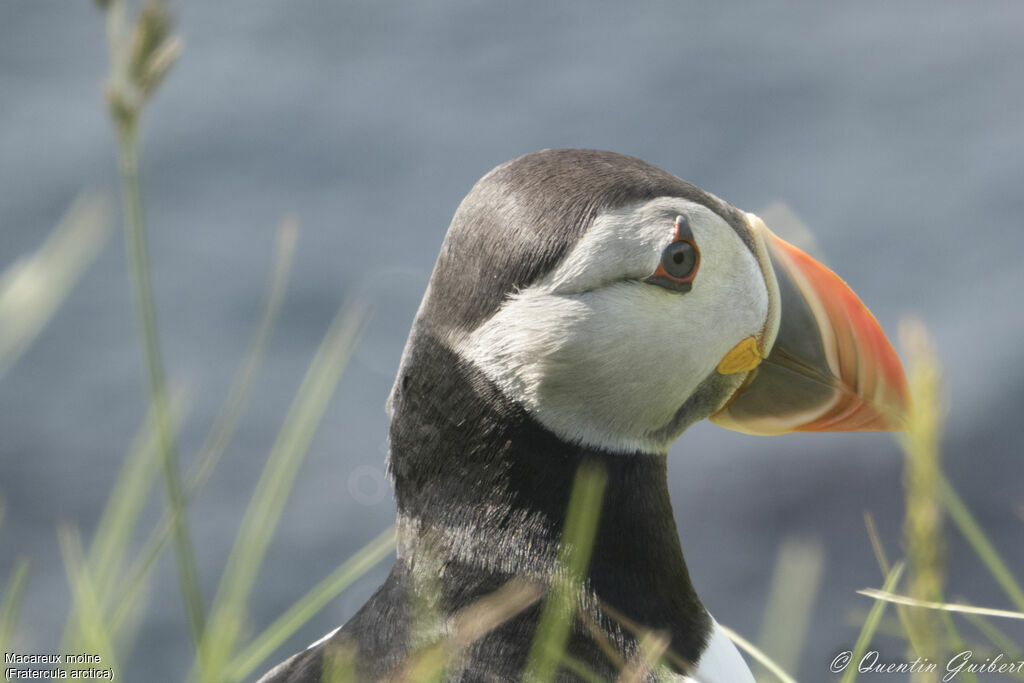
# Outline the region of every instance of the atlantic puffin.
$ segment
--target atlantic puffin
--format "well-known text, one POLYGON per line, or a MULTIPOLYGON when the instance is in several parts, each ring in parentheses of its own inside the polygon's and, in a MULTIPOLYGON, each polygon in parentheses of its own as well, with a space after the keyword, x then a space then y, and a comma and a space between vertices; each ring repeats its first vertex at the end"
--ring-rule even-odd
MULTIPOLYGON (((698 598, 687 571, 671 507, 666 476, 668 447, 692 424, 705 418, 730 429, 765 435, 799 431, 862 431, 897 429, 908 400, 903 368, 878 322, 848 286, 830 270, 772 233, 760 219, 638 158, 605 151, 557 148, 528 154, 494 168, 473 186, 452 219, 406 345, 388 405, 391 417, 389 466, 397 501, 397 558, 387 580, 349 622, 265 674, 260 683, 319 683, 326 653, 354 654, 358 680, 390 680, 424 638, 415 605, 426 585, 438 590, 433 633, 442 633, 453 616, 518 577, 549 583, 557 562, 569 491, 582 463, 597 464, 607 472, 607 484, 581 601, 593 617, 588 625, 574 621, 565 651, 602 679, 614 680, 639 649, 633 623, 666 635, 670 654, 646 679, 730 683, 754 681, 746 663, 698 598)), ((453 681, 521 681, 543 604, 538 602, 469 644, 445 674, 453 681)), ((561 669, 557 680, 579 680, 571 670, 561 669)))

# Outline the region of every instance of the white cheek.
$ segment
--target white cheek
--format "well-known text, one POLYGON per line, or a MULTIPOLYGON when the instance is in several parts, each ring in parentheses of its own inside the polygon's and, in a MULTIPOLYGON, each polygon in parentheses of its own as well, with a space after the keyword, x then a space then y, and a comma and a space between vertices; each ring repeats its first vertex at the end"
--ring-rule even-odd
POLYGON ((639 282, 617 284, 576 297, 571 326, 563 327, 564 340, 539 362, 532 397, 539 418, 561 434, 594 445, 660 451, 667 449, 669 442, 651 442, 649 436, 661 433, 701 382, 714 372, 721 359, 742 339, 758 332, 765 318, 767 297, 723 283, 719 289, 705 281, 684 295, 639 282))
MULTIPOLYGON (((695 223, 693 232, 705 255, 691 292, 674 292, 636 280, 620 281, 576 294, 555 294, 549 280, 509 298, 496 315, 458 344, 460 354, 474 363, 511 398, 521 403, 539 421, 564 439, 614 451, 666 452, 670 442, 662 430, 703 380, 713 373, 721 358, 745 337, 757 334, 765 323, 768 306, 767 291, 755 258, 729 226, 695 223)), ((570 256, 568 267, 585 272, 570 256)), ((566 280, 562 277, 558 289, 564 289, 566 280)))
POLYGON ((604 442, 627 435, 633 439, 654 431, 666 424, 709 370, 701 352, 691 343, 700 336, 698 328, 681 323, 677 295, 659 290, 650 285, 634 282, 618 284, 579 296, 574 303, 579 310, 571 327, 565 328, 565 342, 545 358, 536 391, 536 400, 544 420, 557 424, 560 431, 567 432, 575 439, 590 440, 593 434, 606 433, 600 440, 604 442))
MULTIPOLYGON (((756 332, 764 321, 764 306, 738 306, 720 311, 713 296, 702 296, 698 287, 685 296, 642 283, 622 283, 574 297, 524 294, 509 303, 471 338, 464 351, 509 397, 522 403, 540 422, 567 440, 613 450, 659 452, 666 450, 669 442, 651 440, 650 435, 660 431, 736 342, 756 332)), ((736 301, 743 301, 747 294, 736 294, 736 301)))

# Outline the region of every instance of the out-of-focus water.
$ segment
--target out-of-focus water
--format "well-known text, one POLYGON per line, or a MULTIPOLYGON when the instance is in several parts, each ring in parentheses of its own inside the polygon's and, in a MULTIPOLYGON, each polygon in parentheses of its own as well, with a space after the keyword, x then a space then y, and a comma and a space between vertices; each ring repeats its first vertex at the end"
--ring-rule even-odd
MULTIPOLYGON (((306 364, 339 304, 356 291, 373 301, 375 313, 298 479, 259 583, 251 618, 259 629, 392 520, 394 507, 384 473, 386 419, 383 408, 404 339, 452 211, 474 180, 499 162, 542 147, 602 147, 642 157, 751 211, 783 198, 815 232, 822 253, 893 333, 908 313, 929 325, 944 363, 950 409, 946 455, 948 473, 1014 568, 1024 568, 1024 466, 1018 439, 1024 392, 1021 254, 1024 250, 1024 6, 1017 2, 783 3, 741 9, 727 3, 657 2, 608 6, 593 3, 329 2, 248 3, 233 1, 176 5, 186 53, 146 116, 143 164, 160 319, 170 376, 194 388, 181 438, 183 459, 191 458, 208 429, 257 318, 279 217, 294 213, 302 224, 292 288, 255 397, 235 440, 190 515, 207 598, 212 594, 246 502, 306 364)), ((899 553, 902 466, 893 440, 876 434, 752 438, 700 424, 675 445, 670 470, 677 520, 694 582, 718 620, 756 637, 777 549, 788 535, 820 540, 826 552, 825 577, 802 658, 801 679, 825 680, 827 663, 856 638, 849 611, 870 606, 854 590, 881 582, 861 521, 863 510, 873 511, 891 554, 899 553)), ((90 534, 146 403, 121 242, 113 240, 30 351, 0 383, 0 491, 8 510, 0 536, 0 578, 22 553, 34 559, 21 632, 25 648, 55 649, 69 597, 56 543, 56 525, 69 521, 90 534)), ((106 71, 103 25, 91 3, 48 1, 0 4, 0 268, 36 247, 80 189, 116 193, 114 150, 99 87, 106 71)), ((180 681, 191 657, 172 563, 165 558, 123 680, 180 681)), ((1008 603, 954 531, 948 550, 950 594, 995 607, 1008 603)), ((312 620, 279 654, 299 649, 352 614, 387 571, 384 564, 312 620)))

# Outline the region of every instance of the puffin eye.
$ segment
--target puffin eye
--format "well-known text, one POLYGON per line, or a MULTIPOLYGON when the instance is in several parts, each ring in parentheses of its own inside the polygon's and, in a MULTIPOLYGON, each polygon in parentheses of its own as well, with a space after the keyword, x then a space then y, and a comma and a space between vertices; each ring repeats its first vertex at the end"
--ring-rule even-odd
POLYGON ((688 280, 695 272, 698 258, 696 246, 688 241, 679 241, 671 243, 663 252, 660 265, 669 277, 678 280, 688 280))
POLYGON ((675 291, 686 292, 691 290, 693 281, 696 276, 700 262, 700 254, 693 237, 688 221, 684 215, 676 216, 674 240, 664 249, 659 263, 654 273, 644 280, 648 283, 653 284, 675 291))

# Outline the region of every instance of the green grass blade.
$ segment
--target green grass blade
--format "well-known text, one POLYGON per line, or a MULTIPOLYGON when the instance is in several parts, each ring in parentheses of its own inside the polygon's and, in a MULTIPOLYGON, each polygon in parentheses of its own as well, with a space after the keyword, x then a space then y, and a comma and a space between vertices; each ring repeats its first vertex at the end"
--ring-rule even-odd
POLYGON ((16 627, 22 600, 28 583, 30 562, 28 558, 20 558, 15 564, 3 594, 3 601, 0 605, 0 652, 6 652, 12 649, 11 645, 16 627))
POLYGON ((893 593, 891 588, 883 588, 882 590, 870 589, 861 589, 856 592, 879 601, 888 602, 932 610, 937 610, 1011 619, 1018 620, 1024 620, 1024 612, 981 607, 952 603, 922 600, 911 597, 893 593))
POLYGON ((356 649, 350 645, 330 649, 325 652, 323 658, 323 672, 321 678, 321 683, 358 683, 358 673, 356 667, 356 649))
POLYGON ((620 673, 616 683, 643 683, 650 680, 655 671, 658 664, 667 653, 671 638, 667 632, 647 630, 640 635, 637 645, 637 651, 620 673))
POLYGON ((67 647, 74 651, 84 651, 101 656, 104 667, 119 671, 113 638, 103 617, 103 612, 96 589, 95 583, 86 563, 77 531, 69 527, 62 527, 57 531, 66 573, 73 599, 73 607, 76 618, 75 626, 67 643, 67 647))
MULTIPOLYGON (((904 437, 900 440, 905 454, 903 481, 905 495, 904 542, 906 557, 908 594, 920 599, 936 600, 942 597, 945 582, 944 541, 942 530, 943 513, 937 490, 937 482, 940 476, 942 417, 944 412, 941 400, 941 372, 925 327, 920 321, 909 319, 901 322, 900 335, 909 357, 909 383, 912 399, 904 437)), ((933 656, 939 651, 939 625, 935 614, 917 611, 907 615, 914 632, 913 641, 918 655, 933 656)))
POLYGON ((595 672, 583 661, 564 652, 559 662, 560 666, 572 673, 580 679, 589 683, 605 683, 606 679, 603 678, 595 672))
POLYGON ((574 608, 586 574, 597 528, 603 495, 607 480, 607 473, 600 467, 583 465, 577 473, 570 499, 560 554, 560 565, 567 574, 563 577, 557 577, 545 602, 532 646, 528 657, 526 679, 539 682, 554 681, 558 671, 575 614, 574 608))
POLYGON ((126 652, 130 652, 130 642, 137 634, 137 628, 145 615, 145 609, 149 591, 152 585, 152 574, 148 574, 131 583, 126 583, 117 596, 118 600, 107 620, 108 628, 115 638, 115 642, 126 652))
POLYGON ((447 673, 451 663, 459 661, 464 651, 481 638, 535 604, 541 598, 541 586, 519 579, 512 579, 493 592, 478 599, 447 619, 444 630, 447 635, 439 640, 434 639, 412 653, 386 676, 384 680, 414 683, 448 680, 447 673))
POLYGON ((793 670, 797 666, 810 622, 814 604, 819 591, 824 563, 824 553, 821 542, 788 538, 780 546, 758 640, 761 650, 769 654, 783 670, 793 670))
MULTIPOLYGON (((865 511, 864 515, 866 530, 882 575, 883 580, 889 574, 891 567, 878 533, 876 524, 873 515, 869 512, 865 511)), ((916 634, 912 620, 904 606, 896 605, 897 615, 905 633, 899 635, 907 638, 913 651, 917 653, 924 653, 920 637, 916 634)))
POLYGON ((164 3, 155 1, 144 4, 131 31, 130 46, 126 43, 123 20, 124 2, 110 2, 106 7, 110 68, 110 78, 106 90, 109 111, 116 128, 126 254, 131 277, 134 306, 146 376, 150 405, 154 412, 158 431, 165 486, 168 497, 181 597, 193 642, 198 646, 204 629, 204 609, 194 550, 189 531, 184 490, 177 453, 176 438, 166 383, 149 258, 148 236, 138 168, 138 144, 139 121, 145 104, 169 70, 180 52, 180 41, 169 33, 171 18, 164 3))
POLYGON ((258 667, 283 643, 334 598, 364 574, 394 551, 396 538, 394 525, 360 550, 301 598, 257 637, 226 666, 228 680, 240 681, 246 678, 258 667))
POLYGON ((1016 608, 1024 612, 1024 591, 992 543, 976 521, 962 500, 945 477, 940 477, 937 483, 941 500, 950 518, 955 524, 1016 608))
MULTIPOLYGON (((892 568, 884 548, 873 516, 870 512, 864 511, 864 519, 866 529, 883 581, 892 568)), ((913 627, 903 606, 897 606, 897 615, 906 634, 900 634, 908 639, 913 647, 914 639, 913 627)), ((921 652, 920 648, 915 647, 915 651, 921 652)))
POLYGON ((106 203, 96 197, 82 196, 77 198, 43 244, 32 255, 15 262, 0 274, 0 379, 17 360, 46 325, 105 243, 110 233, 106 203))
MULTIPOLYGON (((247 404, 256 378, 261 368, 284 301, 289 277, 294 258, 294 251, 298 227, 290 220, 282 223, 279 229, 269 284, 260 320, 247 350, 243 361, 233 380, 226 399, 201 449, 194 468, 190 472, 187 480, 186 494, 190 500, 199 493, 236 430, 239 419, 247 404)), ((151 532, 127 574, 126 593, 137 594, 143 589, 162 549, 172 532, 170 513, 165 513, 151 532)), ((116 628, 131 604, 123 601, 111 620, 116 628)))
MULTIPOLYGON (((155 417, 151 409, 145 421, 133 439, 112 490, 108 497, 91 543, 87 559, 89 574, 93 577, 96 600, 113 638, 117 640, 124 616, 141 608, 140 587, 133 587, 125 578, 126 555, 143 508, 151 495, 161 464, 155 417), (107 616, 113 609, 113 616, 107 616)), ((180 421, 187 401, 186 389, 175 390, 172 400, 172 412, 180 421)), ((71 605, 61 642, 68 642, 77 626, 79 617, 71 605)))
POLYGON ((219 585, 211 615, 209 630, 200 647, 196 672, 202 681, 221 683, 239 637, 247 601, 299 467, 353 349, 364 319, 362 308, 356 307, 336 318, 317 351, 288 412, 246 511, 219 585))
MULTIPOLYGON (((907 588, 909 595, 923 600, 943 600, 945 580, 945 540, 943 532, 943 509, 938 483, 941 476, 941 439, 944 413, 941 368, 926 329, 920 321, 909 319, 901 323, 901 336, 911 361, 909 377, 912 401, 901 446, 906 456, 903 483, 905 493, 904 542, 908 565, 907 588)), ((903 605, 897 605, 897 611, 916 654, 923 657, 934 656, 942 649, 939 630, 943 626, 950 642, 959 651, 966 649, 952 618, 946 611, 935 614, 919 611, 908 611, 903 605)), ((977 677, 970 671, 964 673, 964 681, 976 683, 977 677)))
POLYGON ((193 642, 199 644, 204 628, 204 609, 194 550, 188 526, 185 494, 180 471, 175 434, 168 395, 150 270, 148 241, 138 169, 138 144, 136 123, 119 125, 119 164, 121 179, 125 234, 134 294, 133 298, 147 379, 150 404, 155 414, 166 490, 168 496, 181 595, 193 642))
POLYGON ((188 477, 188 494, 190 498, 203 486, 235 432, 239 419, 248 403, 255 380, 261 368, 283 304, 294 259, 298 227, 294 220, 288 219, 279 226, 269 283, 260 320, 245 354, 244 361, 234 377, 226 399, 197 457, 197 465, 188 477))
MULTIPOLYGON (((92 541, 88 555, 88 563, 91 574, 96 577, 98 597, 105 610, 113 603, 117 587, 123 582, 123 568, 126 553, 143 508, 152 495, 152 490, 160 471, 161 462, 155 413, 151 409, 143 426, 134 438, 105 506, 92 541)), ((172 398, 172 413, 179 422, 188 399, 185 390, 178 390, 172 398)))
POLYGON ((780 681, 783 683, 796 683, 795 679, 790 676, 775 662, 766 654, 747 640, 731 629, 719 623, 719 628, 741 649, 748 653, 752 658, 760 664, 780 681))
MULTIPOLYGON (((874 603, 855 643, 850 660, 842 678, 842 683, 851 683, 856 680, 858 672, 858 666, 867 649, 884 613, 887 602, 879 600, 874 603)), ((883 585, 883 591, 891 591, 897 584, 903 572, 904 566, 902 562, 897 562, 890 571, 883 585)))

